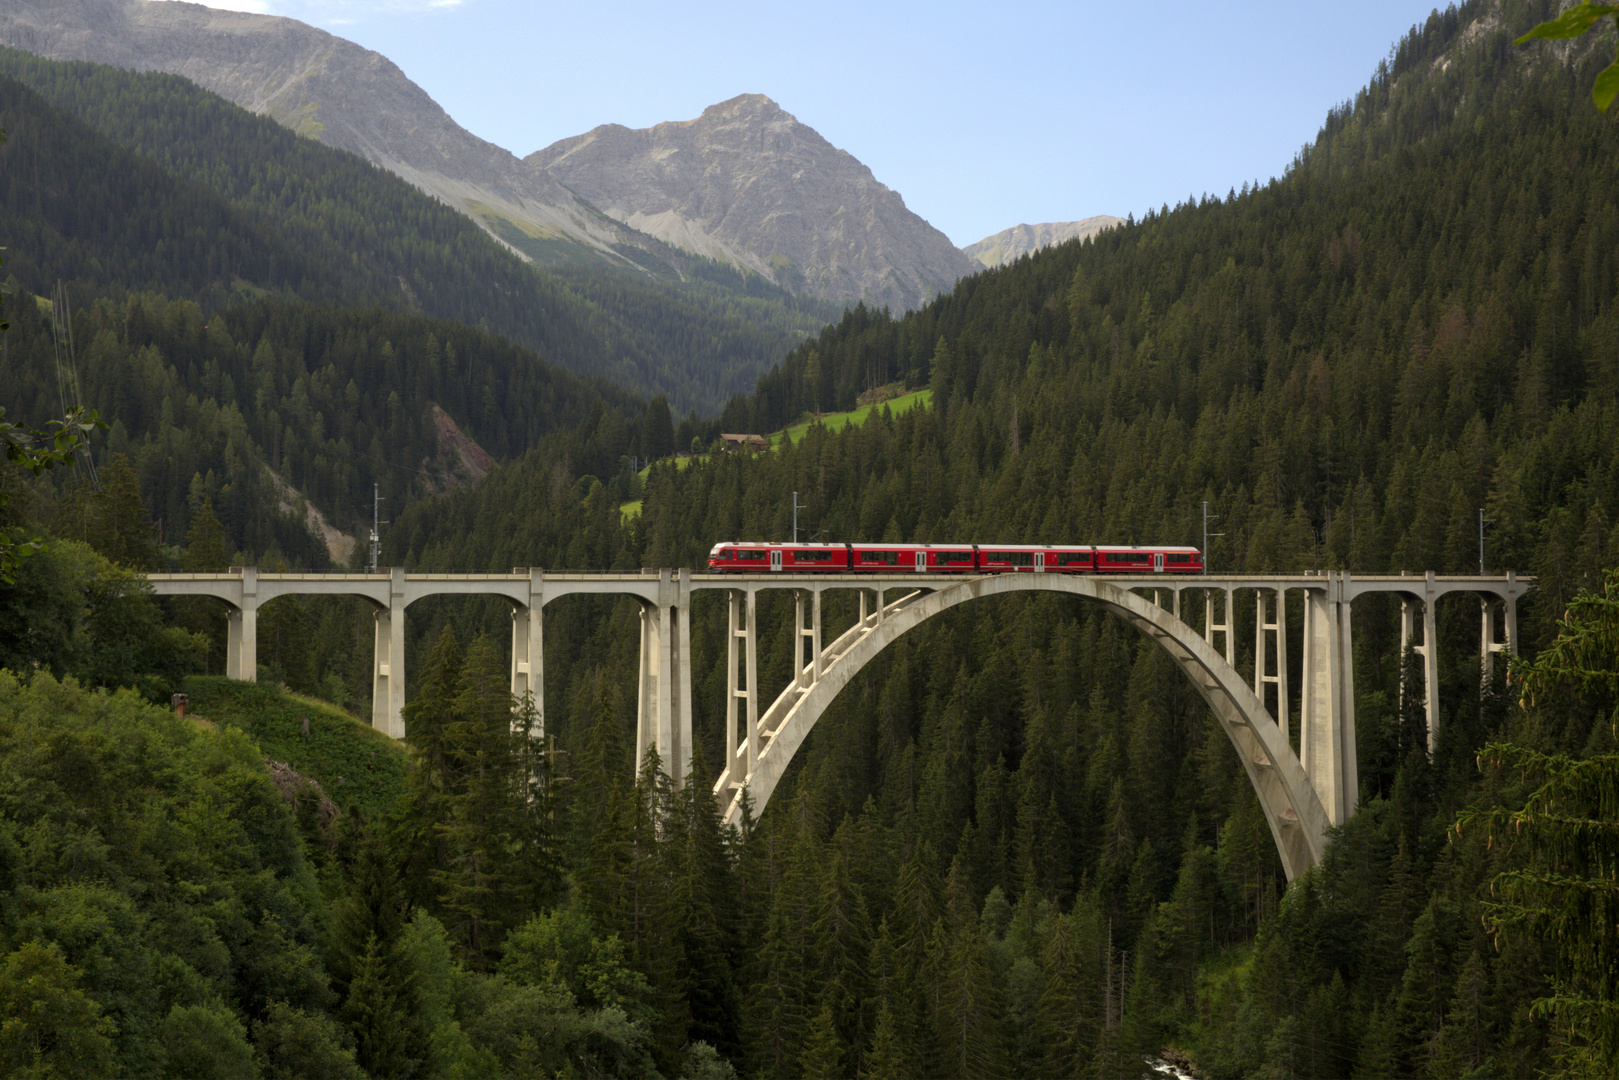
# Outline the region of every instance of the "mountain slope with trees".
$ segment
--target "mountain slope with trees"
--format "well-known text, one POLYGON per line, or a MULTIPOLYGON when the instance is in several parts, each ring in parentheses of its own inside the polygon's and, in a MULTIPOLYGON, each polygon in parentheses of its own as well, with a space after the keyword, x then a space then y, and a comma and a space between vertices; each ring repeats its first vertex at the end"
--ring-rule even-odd
POLYGON ((350 154, 301 138, 268 118, 255 116, 177 76, 126 71, 95 64, 48 61, 17 50, 0 49, 0 75, 18 79, 1 104, 13 136, 0 223, 14 254, 9 268, 26 288, 45 295, 62 278, 83 304, 95 296, 157 288, 213 311, 241 294, 267 290, 318 300, 415 310, 498 333, 565 367, 671 397, 680 409, 712 409, 837 311, 821 301, 792 298, 771 283, 701 259, 682 259, 685 280, 650 281, 638 272, 553 273, 529 266, 458 212, 350 154))
MULTIPOLYGON (((799 522, 833 540, 1196 541, 1202 500, 1217 514, 1216 570, 1473 570, 1479 507, 1491 518, 1486 564, 1540 575, 1522 630, 1541 674, 1510 687, 1477 660, 1478 608, 1465 599, 1438 607, 1441 733, 1430 754, 1413 654, 1401 654, 1396 605, 1368 597, 1354 611, 1360 806, 1320 868, 1287 888, 1242 767, 1171 660, 1117 620, 1068 597, 1005 597, 948 613, 896 641, 825 713, 765 812, 728 836, 706 792, 723 743, 725 615, 720 597, 702 596, 691 614, 696 740, 691 783, 676 791, 653 760, 633 777, 638 625, 636 605, 575 596, 546 608, 545 743, 519 738, 536 714, 505 695, 507 607, 425 602, 411 609, 410 769, 401 803, 362 841, 331 856, 329 999, 290 998, 294 1019, 235 985, 179 1007, 222 1006, 266 1062, 294 1041, 276 1024, 331 1024, 372 1074, 513 1075, 570 1070, 608 1075, 748 1075, 1122 1076, 1173 1044, 1221 1076, 1611 1074, 1613 1041, 1538 1004, 1556 988, 1577 1001, 1603 1001, 1602 940, 1548 872, 1612 848, 1601 829, 1558 834, 1545 800, 1599 824, 1612 789, 1581 790, 1576 763, 1610 769, 1615 751, 1616 593, 1619 389, 1611 175, 1619 133, 1586 97, 1612 39, 1559 53, 1510 45, 1555 4, 1475 1, 1420 26, 1280 181, 1165 211, 968 280, 954 294, 900 320, 858 308, 731 404, 725 423, 763 430, 898 379, 933 388, 933 405, 763 452, 653 466, 635 519, 617 511, 636 479, 599 440, 608 412, 551 432, 478 485, 414 504, 386 532, 386 560, 423 569, 608 569, 697 564, 714 539, 785 537, 795 490, 810 505, 799 522), (1499 878, 1529 919, 1561 919, 1570 936, 1519 931, 1490 889, 1499 878)), ((295 597, 262 611, 261 661, 291 681, 317 678, 309 643, 369 658, 364 621, 295 597)), ((761 594, 760 690, 788 682, 790 597, 761 594)), ((87 1031, 125 1006, 82 953, 63 953, 93 1004, 63 994, 87 1031)), ((25 922, 7 965, 46 965, 52 921, 25 922)), ((853 596, 831 594, 824 615, 834 629, 854 620, 853 596)), ((1235 639, 1252 642, 1252 612, 1242 605, 1235 639)), ((28 888, 56 888, 47 859, 28 888)), ((25 693, 57 693, 42 674, 25 693)))
MULTIPOLYGON (((1219 516, 1210 551, 1216 570, 1476 571, 1479 508, 1488 516, 1485 567, 1537 574, 1540 587, 1525 615, 1526 642, 1546 643, 1570 600, 1618 563, 1619 349, 1614 120, 1589 108, 1587 93, 1612 39, 1556 53, 1512 46, 1512 38, 1554 11, 1550 4, 1476 3, 1438 13, 1410 35, 1278 182, 1191 202, 976 277, 905 319, 857 310, 793 354, 723 415, 724 430, 773 430, 807 412, 850 407, 861 390, 900 380, 933 388, 934 407, 749 457, 651 471, 639 517, 619 525, 587 484, 578 503, 536 498, 565 475, 556 461, 515 463, 474 491, 416 507, 394 527, 389 551, 416 566, 696 565, 717 538, 785 538, 798 491, 802 526, 845 540, 1198 542, 1202 500, 1219 516)), ((1571 695, 1524 712, 1478 668, 1476 607, 1441 606, 1440 745, 1428 755, 1418 695, 1404 693, 1394 608, 1366 601, 1355 612, 1362 809, 1318 874, 1286 895, 1240 768, 1193 695, 1155 651, 1084 608, 1013 599, 909 634, 826 715, 740 858, 751 880, 740 1028, 747 1061, 764 1076, 870 1066, 943 1075, 1118 1073, 1122 1055, 1181 1041, 1233 1075, 1447 1075, 1472 1069, 1520 1075, 1579 1057, 1583 1037, 1532 1009, 1558 960, 1532 941, 1497 950, 1480 917, 1491 880, 1527 856, 1450 830, 1460 808, 1521 806, 1523 778, 1477 766, 1476 751, 1493 737, 1586 756, 1611 750, 1610 702, 1571 695)), ((580 616, 568 616, 547 671, 548 719, 574 752, 601 741, 587 690, 605 644, 628 681, 635 637, 623 619, 599 624, 588 653, 568 640, 580 616)), ((724 611, 697 609, 693 637, 700 753, 711 776, 723 713, 724 611)), ((772 634, 761 662, 761 686, 784 685, 791 660, 772 634)), ((761 625, 785 623, 791 605, 765 597, 761 625)), ((1251 613, 1239 612, 1237 640, 1251 641, 1251 613)))

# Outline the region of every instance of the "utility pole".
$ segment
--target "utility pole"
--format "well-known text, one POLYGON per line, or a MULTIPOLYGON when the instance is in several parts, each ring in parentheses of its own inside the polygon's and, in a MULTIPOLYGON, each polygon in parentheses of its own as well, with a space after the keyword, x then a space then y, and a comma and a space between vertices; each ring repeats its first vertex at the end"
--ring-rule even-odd
POLYGON ((793 502, 792 543, 797 544, 798 540, 797 536, 798 530, 798 513, 799 505, 797 501, 797 491, 792 492, 793 502))
POLYGON ((1485 517, 1485 508, 1478 508, 1479 573, 1482 577, 1485 573, 1485 528, 1487 523, 1494 523, 1485 517))
POLYGON ((369 568, 372 573, 377 573, 380 550, 380 497, 379 486, 374 482, 373 521, 369 537, 369 568))
POLYGON ((1209 533, 1209 522, 1219 520, 1219 516, 1210 517, 1208 500, 1204 500, 1202 503, 1203 513, 1203 523, 1202 527, 1203 537, 1202 553, 1203 557, 1203 572, 1207 574, 1210 568, 1209 541, 1210 537, 1223 537, 1225 533, 1209 533))

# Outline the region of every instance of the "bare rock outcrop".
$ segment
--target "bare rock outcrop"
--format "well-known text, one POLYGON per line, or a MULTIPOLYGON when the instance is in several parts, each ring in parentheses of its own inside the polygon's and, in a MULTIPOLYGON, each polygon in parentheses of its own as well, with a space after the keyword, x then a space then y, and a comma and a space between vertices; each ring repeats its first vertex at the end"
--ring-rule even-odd
POLYGON ((523 159, 535 174, 548 172, 611 217, 673 245, 710 257, 746 265, 788 287, 838 301, 860 300, 901 310, 915 307, 977 268, 940 232, 907 208, 899 194, 877 181, 866 166, 760 94, 749 94, 709 107, 697 119, 636 130, 610 124, 556 143, 523 159))

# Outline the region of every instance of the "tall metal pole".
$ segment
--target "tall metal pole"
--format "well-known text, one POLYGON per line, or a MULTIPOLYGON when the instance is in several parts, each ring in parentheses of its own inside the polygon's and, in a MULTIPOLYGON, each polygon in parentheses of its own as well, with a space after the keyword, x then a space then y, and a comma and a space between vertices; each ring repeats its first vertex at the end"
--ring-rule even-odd
POLYGON ((1479 570, 1480 576, 1484 576, 1485 570, 1484 545, 1484 531, 1485 525, 1484 508, 1479 508, 1478 514, 1479 518, 1479 570))
POLYGON ((799 505, 797 502, 797 491, 792 492, 793 500, 793 511, 792 542, 797 545, 798 519, 798 513, 799 505))
POLYGON ((380 496, 378 484, 374 483, 373 524, 369 537, 370 549, 369 556, 370 572, 377 572, 380 550, 380 534, 379 530, 380 496))

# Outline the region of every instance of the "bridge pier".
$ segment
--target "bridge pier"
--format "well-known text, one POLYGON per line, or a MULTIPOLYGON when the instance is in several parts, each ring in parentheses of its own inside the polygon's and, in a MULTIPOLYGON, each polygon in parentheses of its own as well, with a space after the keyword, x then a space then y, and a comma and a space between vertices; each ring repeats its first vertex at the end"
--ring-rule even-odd
POLYGON ((257 589, 257 569, 253 567, 231 568, 240 572, 241 590, 236 603, 227 614, 227 641, 225 674, 229 678, 252 682, 256 682, 256 623, 258 602, 257 589))
POLYGON ((402 711, 405 701, 405 574, 402 568, 393 568, 388 577, 387 606, 374 611, 375 622, 373 680, 372 726, 398 739, 406 735, 402 711))
POLYGON ((649 746, 656 746, 663 768, 678 788, 689 774, 692 751, 690 636, 689 598, 691 594, 689 569, 682 569, 677 579, 668 568, 660 571, 655 605, 644 602, 640 613, 641 639, 636 764, 638 774, 649 746))
POLYGON ((1425 706, 1428 751, 1431 756, 1436 747, 1440 723, 1438 695, 1438 665, 1436 617, 1434 605, 1437 595, 1434 586, 1434 572, 1428 571, 1420 593, 1414 590, 1402 591, 1400 595, 1401 611, 1400 655, 1402 664, 1400 689, 1402 706, 1408 689, 1405 684, 1403 658, 1408 648, 1422 659, 1422 677, 1425 706), (1422 627, 1422 644, 1413 644, 1419 608, 1422 627))
POLYGON ((734 781, 731 786, 741 787, 740 777, 751 775, 759 758, 757 676, 757 626, 756 593, 752 588, 728 591, 726 755, 723 777, 734 781), (745 722, 746 741, 739 740, 739 721, 745 722))
POLYGON ((1204 639, 1212 648, 1214 644, 1214 635, 1218 633, 1223 635, 1223 652, 1227 664, 1235 668, 1235 648, 1233 622, 1233 590, 1229 588, 1218 589, 1204 588, 1205 609, 1204 630, 1204 639), (1221 621, 1216 623, 1214 613, 1214 599, 1217 594, 1222 597, 1221 621))
POLYGON ((1253 682, 1254 694, 1262 703, 1266 702, 1265 685, 1274 685, 1277 689, 1277 706, 1273 715, 1285 741, 1290 738, 1289 698, 1285 602, 1285 589, 1277 588, 1273 590, 1256 589, 1255 662, 1253 682), (1274 620, 1267 618, 1266 592, 1273 592, 1274 620), (1273 656, 1275 673, 1268 674, 1273 656))
POLYGON ((529 579, 527 603, 514 603, 512 617, 511 694, 520 704, 526 694, 531 694, 537 718, 529 734, 535 739, 543 738, 545 730, 543 636, 544 572, 538 568, 514 568, 514 574, 526 574, 529 579))
POLYGON ((1299 745, 1301 763, 1323 805, 1330 824, 1339 825, 1347 821, 1358 805, 1358 762, 1356 738, 1351 605, 1343 596, 1344 575, 1329 573, 1326 589, 1304 589, 1303 628, 1303 686, 1299 745))

